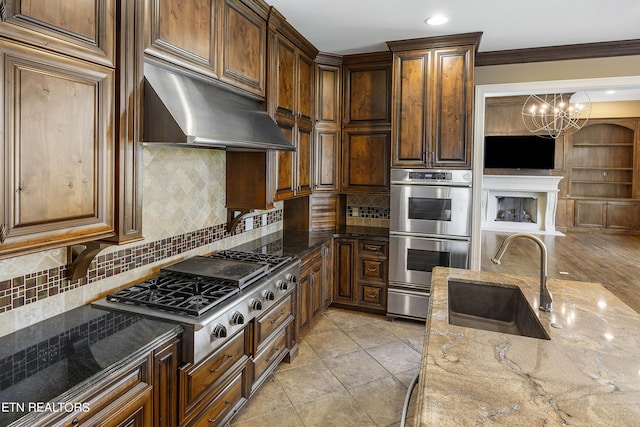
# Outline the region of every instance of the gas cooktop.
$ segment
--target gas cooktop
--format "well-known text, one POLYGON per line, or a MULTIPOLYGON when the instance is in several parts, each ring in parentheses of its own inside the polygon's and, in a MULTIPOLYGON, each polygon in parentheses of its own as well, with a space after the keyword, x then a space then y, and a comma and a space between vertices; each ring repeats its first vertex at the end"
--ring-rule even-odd
POLYGON ((146 307, 193 317, 198 317, 236 295, 241 293, 242 289, 268 275, 290 261, 292 257, 287 257, 257 253, 225 250, 206 257, 197 256, 163 268, 158 276, 132 286, 113 292, 106 297, 106 301, 135 306, 146 307))

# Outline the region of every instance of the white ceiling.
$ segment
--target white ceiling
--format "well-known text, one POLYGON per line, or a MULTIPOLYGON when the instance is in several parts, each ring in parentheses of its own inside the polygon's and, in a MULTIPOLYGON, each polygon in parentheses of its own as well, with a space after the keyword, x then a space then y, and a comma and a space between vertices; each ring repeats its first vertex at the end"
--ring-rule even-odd
POLYGON ((386 41, 483 31, 479 52, 572 44, 635 39, 640 38, 640 0, 536 0, 532 1, 516 0, 268 0, 295 28, 322 52, 342 55, 387 50, 386 41), (449 19, 448 23, 437 27, 424 25, 425 19, 436 14, 445 14, 449 19))
MULTIPOLYGON (((321 52, 344 55, 388 50, 386 41, 475 32, 483 32, 479 48, 480 52, 636 39, 640 39, 640 0, 377 0, 266 0, 273 6, 306 38, 321 52), (442 26, 429 26, 424 23, 425 19, 437 14, 445 14, 450 20, 442 26)), ((605 94, 605 88, 589 91, 593 102, 640 100, 640 87, 618 88, 616 95, 605 94)))

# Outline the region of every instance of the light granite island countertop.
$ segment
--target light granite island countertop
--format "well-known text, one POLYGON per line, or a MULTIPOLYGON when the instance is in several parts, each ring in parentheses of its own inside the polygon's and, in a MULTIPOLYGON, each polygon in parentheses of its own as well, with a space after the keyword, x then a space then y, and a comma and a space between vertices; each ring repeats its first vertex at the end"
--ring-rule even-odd
POLYGON ((417 396, 414 426, 469 426, 476 425, 543 426, 640 426, 640 315, 634 311, 599 284, 564 280, 548 279, 548 287, 553 296, 553 313, 545 313, 538 310, 539 280, 532 277, 438 267, 433 270, 431 304, 427 320, 419 383, 414 392, 417 396), (501 284, 520 287, 550 337, 546 340, 456 326, 448 324, 448 279, 468 282, 501 284))

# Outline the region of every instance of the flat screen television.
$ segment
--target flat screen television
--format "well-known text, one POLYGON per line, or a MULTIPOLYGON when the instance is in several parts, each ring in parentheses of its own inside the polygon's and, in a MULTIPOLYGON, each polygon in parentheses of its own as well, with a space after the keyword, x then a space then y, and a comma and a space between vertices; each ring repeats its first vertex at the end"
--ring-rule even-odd
POLYGON ((486 136, 484 148, 484 168, 513 169, 553 169, 555 156, 555 139, 544 138, 533 135, 526 135, 524 136, 486 136))

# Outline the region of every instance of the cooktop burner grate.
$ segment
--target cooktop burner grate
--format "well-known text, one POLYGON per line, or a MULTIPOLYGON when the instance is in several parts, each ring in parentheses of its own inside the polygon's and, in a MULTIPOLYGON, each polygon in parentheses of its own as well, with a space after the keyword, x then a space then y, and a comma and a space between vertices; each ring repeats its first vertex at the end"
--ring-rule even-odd
POLYGON ((280 268, 293 258, 289 256, 283 256, 270 254, 266 254, 254 252, 249 252, 229 250, 224 250, 208 256, 210 258, 226 259, 259 263, 268 265, 270 272, 280 268))
POLYGON ((108 301, 158 308, 163 310, 186 314, 197 317, 241 291, 235 282, 222 279, 196 276, 172 272, 163 272, 159 276, 124 289, 119 290, 106 296, 108 301))

